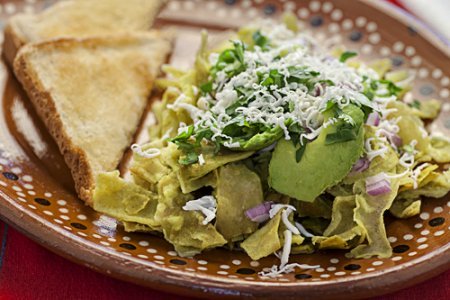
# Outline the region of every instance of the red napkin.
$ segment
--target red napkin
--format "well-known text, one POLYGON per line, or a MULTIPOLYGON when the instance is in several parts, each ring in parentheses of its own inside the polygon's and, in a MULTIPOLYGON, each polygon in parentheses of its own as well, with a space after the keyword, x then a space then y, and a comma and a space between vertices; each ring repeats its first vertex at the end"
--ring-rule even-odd
MULTIPOLYGON (((145 288, 104 276, 91 270, 68 261, 50 252, 32 241, 6 224, 0 221, 0 299, 20 299, 24 300, 31 299, 78 299, 112 300, 117 299, 190 299, 145 288)), ((386 296, 373 298, 377 300, 425 300, 450 299, 450 270, 441 275, 416 286, 386 296)), ((391 0, 395 4, 400 4, 395 0, 391 0)))
MULTIPOLYGON (((97 300, 132 299, 162 299, 166 300, 177 299, 191 299, 145 288, 104 276, 91 270, 68 261, 56 255, 35 243, 11 227, 0 221, 0 235, 1 239, 0 258, 0 299, 20 299, 24 300, 31 299, 93 299, 97 300)), ((379 300, 425 300, 450 299, 450 271, 435 278, 411 288, 386 296, 373 298, 379 300)))

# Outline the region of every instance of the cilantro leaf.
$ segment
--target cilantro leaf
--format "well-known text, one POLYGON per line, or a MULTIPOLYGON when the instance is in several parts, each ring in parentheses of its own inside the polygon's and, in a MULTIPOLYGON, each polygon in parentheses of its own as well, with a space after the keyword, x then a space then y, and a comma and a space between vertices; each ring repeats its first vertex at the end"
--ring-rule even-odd
POLYGON ((179 163, 183 165, 189 165, 198 162, 198 155, 194 152, 187 152, 184 156, 179 159, 179 163))
POLYGON ((356 139, 359 128, 348 123, 341 124, 343 125, 338 126, 336 132, 328 134, 326 137, 325 142, 326 146, 331 144, 344 142, 356 139))
POLYGON ((420 110, 421 106, 421 102, 419 100, 415 99, 414 99, 412 103, 408 103, 408 107, 409 106, 416 109, 420 110))
POLYGON ((295 154, 296 156, 296 161, 297 163, 300 162, 301 159, 304 153, 306 148, 306 144, 297 149, 295 154))
POLYGON ((256 31, 253 35, 252 37, 254 42, 254 44, 258 46, 264 50, 267 48, 269 41, 267 37, 263 35, 262 35, 260 31, 256 31))
POLYGON ((358 55, 356 52, 350 51, 346 51, 342 53, 339 59, 339 61, 343 63, 347 61, 349 59, 358 55))
POLYGON ((201 85, 200 86, 200 90, 205 94, 211 93, 213 90, 213 85, 212 81, 210 81, 205 83, 201 85))

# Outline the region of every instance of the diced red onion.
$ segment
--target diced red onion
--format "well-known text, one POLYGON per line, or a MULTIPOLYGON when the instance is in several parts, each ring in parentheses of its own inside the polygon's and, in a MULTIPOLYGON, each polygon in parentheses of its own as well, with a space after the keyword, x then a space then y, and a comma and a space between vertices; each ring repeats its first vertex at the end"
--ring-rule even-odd
POLYGON ((354 173, 359 173, 364 171, 369 167, 370 163, 369 159, 366 158, 368 157, 362 157, 364 158, 360 158, 353 166, 351 172, 354 173))
POLYGON ((367 120, 366 119, 366 124, 372 126, 378 126, 380 122, 380 117, 378 113, 377 112, 373 112, 369 114, 367 120))
POLYGON ((391 192, 391 187, 390 182, 388 178, 384 173, 380 173, 374 176, 366 178, 366 191, 369 195, 374 196, 376 196, 384 194, 391 192))
POLYGON ((403 145, 403 141, 402 141, 401 137, 400 137, 396 134, 392 134, 388 137, 390 141, 393 144, 397 147, 401 147, 403 145))
POLYGON ((270 218, 269 213, 269 212, 271 208, 272 202, 265 202, 263 203, 258 205, 252 208, 248 209, 245 213, 245 214, 250 220, 254 222, 261 223, 268 220, 270 218))

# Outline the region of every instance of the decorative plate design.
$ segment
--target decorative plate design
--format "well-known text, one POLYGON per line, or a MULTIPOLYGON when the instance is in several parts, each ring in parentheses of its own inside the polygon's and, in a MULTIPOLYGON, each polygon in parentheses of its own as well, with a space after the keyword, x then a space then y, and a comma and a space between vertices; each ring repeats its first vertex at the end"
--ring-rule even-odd
MULTIPOLYGON (((423 201, 422 214, 406 220, 386 219, 388 236, 395 254, 390 258, 358 260, 345 258, 344 252, 334 251, 292 256, 291 261, 321 265, 317 270, 303 270, 273 278, 259 276, 258 272, 266 270, 278 261, 274 256, 253 262, 243 253, 218 249, 190 258, 178 257, 172 246, 159 237, 149 235, 125 233, 115 220, 97 213, 77 199, 74 192, 72 179, 56 147, 9 69, 3 63, 0 67, 0 85, 3 89, 0 112, 0 216, 48 248, 70 259, 109 275, 151 287, 206 297, 214 294, 223 296, 292 297, 299 295, 324 298, 341 298, 373 296, 409 286, 446 270, 450 265, 450 197, 423 201)), ((450 136, 450 51, 415 20, 378 1, 305 1, 221 0, 213 1, 173 0, 168 3, 157 22, 158 26, 172 25, 177 28, 178 36, 171 62, 181 67, 189 65, 197 48, 201 28, 208 28, 212 36, 220 36, 221 32, 238 27, 258 17, 278 18, 285 11, 293 11, 302 21, 304 30, 309 31, 325 44, 345 44, 349 49, 358 50, 366 61, 383 57, 390 58, 396 68, 412 68, 417 74, 413 91, 414 97, 423 100, 434 98, 444 101, 441 114, 429 127, 431 131, 450 136)), ((20 11, 34 12, 54 2, 27 0, 4 3, 0 7, 2 25, 8 16, 20 11)))

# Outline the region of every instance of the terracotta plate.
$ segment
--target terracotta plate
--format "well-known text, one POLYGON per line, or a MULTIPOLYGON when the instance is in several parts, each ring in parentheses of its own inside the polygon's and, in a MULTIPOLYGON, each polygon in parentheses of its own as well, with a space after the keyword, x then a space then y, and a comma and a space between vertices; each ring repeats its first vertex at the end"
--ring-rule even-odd
MULTIPOLYGON (((243 253, 217 249, 192 258, 179 258, 171 246, 160 237, 125 233, 115 220, 98 214, 77 199, 69 173, 55 145, 40 122, 28 100, 6 66, 0 65, 0 86, 3 90, 0 109, 0 217, 46 247, 67 258, 111 276, 143 285, 172 292, 206 297, 225 296, 287 297, 352 298, 374 296, 410 286, 448 269, 450 265, 450 195, 442 199, 425 199, 421 215, 404 221, 386 218, 388 236, 395 254, 389 259, 352 260, 345 257, 344 252, 332 251, 292 257, 292 261, 320 265, 319 269, 297 272, 270 279, 260 279, 258 272, 278 262, 275 256, 253 262, 243 253)), ((178 36, 172 62, 179 67, 188 66, 198 45, 200 29, 208 28, 213 36, 220 36, 221 32, 232 29, 258 17, 278 18, 283 11, 293 11, 302 19, 305 28, 325 43, 345 44, 351 49, 359 51, 365 60, 384 57, 391 58, 396 68, 412 68, 417 74, 413 92, 416 98, 422 100, 436 98, 445 101, 439 118, 429 125, 430 130, 450 136, 450 101, 449 96, 450 52, 447 46, 418 22, 381 1, 290 1, 236 0, 206 1, 169 1, 158 21, 158 26, 175 25, 178 29, 178 36)), ((2 21, 15 12, 42 9, 49 1, 6 2, 1 0, 2 21)))

